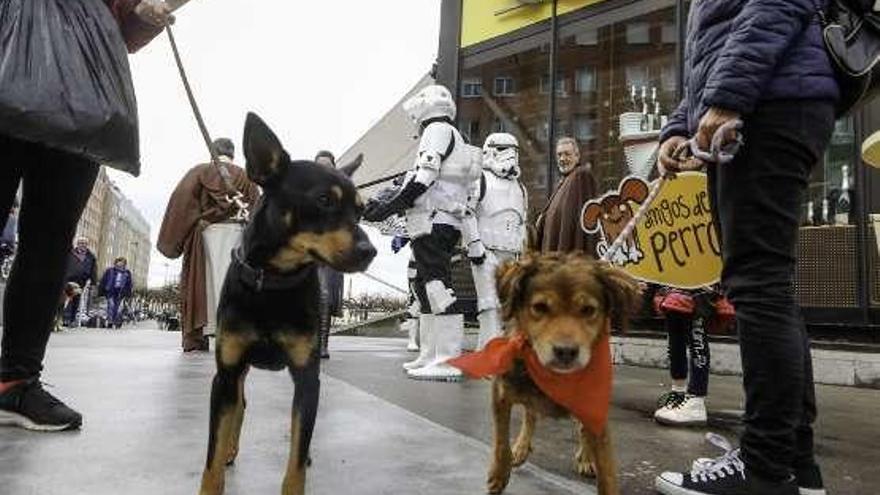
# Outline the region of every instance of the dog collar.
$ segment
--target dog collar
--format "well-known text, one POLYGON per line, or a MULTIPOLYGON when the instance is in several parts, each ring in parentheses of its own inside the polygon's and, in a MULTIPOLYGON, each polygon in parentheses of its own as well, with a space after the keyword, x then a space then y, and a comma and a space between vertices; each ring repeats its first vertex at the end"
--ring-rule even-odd
POLYGON ((233 250, 232 255, 233 263, 239 265, 240 280, 248 287, 258 292, 290 289, 300 286, 315 270, 315 264, 310 264, 293 272, 281 274, 266 271, 262 268, 255 268, 247 262, 240 246, 239 248, 233 250))

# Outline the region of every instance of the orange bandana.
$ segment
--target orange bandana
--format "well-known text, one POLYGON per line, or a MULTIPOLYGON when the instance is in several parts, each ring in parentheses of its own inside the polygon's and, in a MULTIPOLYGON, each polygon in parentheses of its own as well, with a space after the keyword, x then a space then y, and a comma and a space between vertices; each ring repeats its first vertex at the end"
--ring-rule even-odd
POLYGON ((521 358, 525 363, 528 374, 542 392, 577 418, 594 434, 598 436, 604 432, 607 421, 612 387, 612 362, 609 336, 607 332, 594 343, 590 362, 584 369, 571 373, 558 373, 544 367, 523 334, 518 334, 512 338, 501 337, 491 340, 482 351, 471 353, 451 360, 447 363, 460 369, 471 378, 485 378, 502 375, 513 369, 514 359, 521 358))

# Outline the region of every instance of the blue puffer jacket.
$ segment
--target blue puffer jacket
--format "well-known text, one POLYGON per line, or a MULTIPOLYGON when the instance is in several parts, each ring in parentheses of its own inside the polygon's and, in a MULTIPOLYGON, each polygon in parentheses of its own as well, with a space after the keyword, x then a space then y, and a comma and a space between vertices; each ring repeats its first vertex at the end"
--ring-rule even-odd
POLYGON ((746 117, 763 101, 785 99, 816 99, 837 101, 839 90, 829 58, 823 44, 817 9, 826 6, 828 0, 694 0, 689 14, 684 66, 685 92, 683 100, 663 130, 661 140, 675 135, 690 136, 696 132, 700 119, 709 107, 718 107, 739 112, 746 117))

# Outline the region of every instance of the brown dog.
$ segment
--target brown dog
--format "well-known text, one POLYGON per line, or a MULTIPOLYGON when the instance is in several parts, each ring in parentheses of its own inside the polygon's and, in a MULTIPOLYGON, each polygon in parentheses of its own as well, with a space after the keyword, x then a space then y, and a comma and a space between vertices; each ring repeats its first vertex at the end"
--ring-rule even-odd
MULTIPOLYGON (((506 263, 499 268, 497 275, 498 290, 508 327, 508 337, 521 331, 535 352, 541 365, 555 372, 568 373, 581 370, 589 364, 594 342, 609 330, 611 323, 624 324, 634 308, 638 292, 637 283, 625 272, 582 255, 531 255, 519 261, 506 263)), ((494 454, 488 477, 488 492, 494 494, 501 493, 507 485, 512 467, 524 464, 531 450, 531 441, 538 416, 567 417, 569 412, 547 397, 532 380, 521 360, 517 360, 512 371, 494 379, 492 391, 494 426, 494 454), (516 403, 525 407, 525 415, 517 440, 511 450, 510 443, 511 409, 516 403)), ((616 471, 610 436, 607 430, 600 436, 594 435, 580 423, 580 447, 575 456, 575 468, 580 475, 597 477, 599 495, 618 494, 616 471)))

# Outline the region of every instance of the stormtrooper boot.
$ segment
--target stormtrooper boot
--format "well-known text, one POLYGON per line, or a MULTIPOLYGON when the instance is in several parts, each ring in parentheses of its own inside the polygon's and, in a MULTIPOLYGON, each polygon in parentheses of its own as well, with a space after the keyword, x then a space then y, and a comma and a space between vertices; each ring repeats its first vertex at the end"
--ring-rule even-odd
POLYGON ((491 309, 480 312, 477 317, 479 324, 479 332, 478 337, 477 350, 482 350, 489 341, 502 335, 502 328, 497 309, 491 309))
POLYGON ((407 352, 419 352, 419 344, 418 340, 419 334, 419 319, 410 317, 406 319, 404 323, 401 325, 402 329, 408 332, 408 337, 407 352))
POLYGON ((418 369, 427 365, 434 360, 435 354, 434 315, 427 314, 423 314, 419 316, 418 325, 418 330, 420 337, 419 355, 415 360, 402 364, 405 371, 418 369))
POLYGON ((417 369, 413 369, 408 372, 409 378, 420 380, 451 381, 458 381, 462 379, 462 371, 449 365, 445 362, 461 355, 464 335, 463 314, 439 315, 433 317, 431 332, 435 351, 433 360, 426 366, 417 369))

